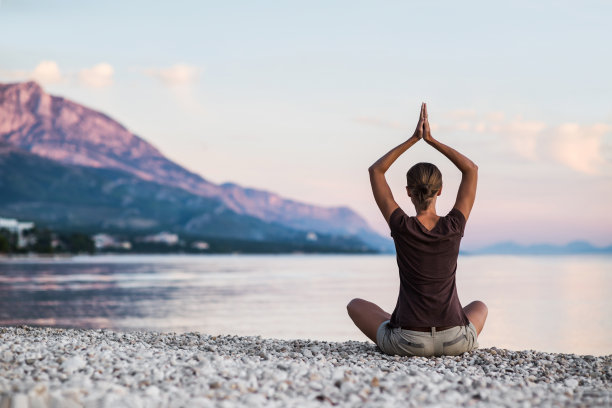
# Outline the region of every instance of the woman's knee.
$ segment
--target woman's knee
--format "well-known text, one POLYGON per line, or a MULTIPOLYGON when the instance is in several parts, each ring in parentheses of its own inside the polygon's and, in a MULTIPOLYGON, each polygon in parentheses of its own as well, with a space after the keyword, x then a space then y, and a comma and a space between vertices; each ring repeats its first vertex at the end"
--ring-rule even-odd
POLYGON ((476 328, 478 335, 482 330, 488 315, 488 309, 485 303, 477 300, 472 302, 465 307, 464 310, 467 316, 471 323, 473 323, 476 328))
POLYGON ((473 301, 466 306, 465 309, 473 309, 471 310, 477 309, 480 311, 488 312, 488 308, 485 303, 479 300, 474 300, 476 301, 473 301))
POLYGON ((488 309, 487 305, 484 302, 477 300, 473 302, 472 303, 480 310, 481 310, 485 317, 488 315, 488 309))
POLYGON ((363 299, 357 298, 353 298, 347 305, 347 310, 349 314, 349 315, 355 312, 359 307, 359 305, 363 303, 364 301, 363 299))

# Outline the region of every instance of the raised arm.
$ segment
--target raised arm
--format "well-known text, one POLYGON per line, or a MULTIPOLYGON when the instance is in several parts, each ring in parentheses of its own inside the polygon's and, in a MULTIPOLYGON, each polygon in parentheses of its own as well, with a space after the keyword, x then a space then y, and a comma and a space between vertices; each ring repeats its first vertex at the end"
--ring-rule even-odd
POLYGON ((446 156, 462 172, 462 177, 454 207, 461 211, 467 220, 469 216, 475 200, 477 186, 478 170, 478 166, 468 158, 452 148, 434 139, 431 133, 429 125, 426 104, 424 107, 424 132, 423 139, 437 150, 446 156))
POLYGON ((398 157, 422 138, 424 133, 424 125, 425 105, 422 104, 418 123, 415 132, 408 140, 391 150, 375 162, 369 169, 369 173, 371 185, 375 200, 381 212, 388 224, 391 214, 399 207, 394 199, 391 190, 386 182, 385 173, 398 157))

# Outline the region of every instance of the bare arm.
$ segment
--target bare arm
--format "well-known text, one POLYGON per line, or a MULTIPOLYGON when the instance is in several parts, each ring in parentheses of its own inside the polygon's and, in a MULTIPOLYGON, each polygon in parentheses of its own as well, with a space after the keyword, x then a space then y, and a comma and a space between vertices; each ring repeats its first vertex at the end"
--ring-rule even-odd
POLYGON ((385 173, 394 162, 399 157, 407 150, 422 138, 424 133, 424 104, 422 104, 417 127, 413 136, 403 143, 391 150, 375 162, 369 169, 369 173, 371 185, 375 200, 381 212, 388 224, 391 215, 399 206, 395 201, 385 177, 385 173))
POLYGON ((446 156, 462 172, 462 177, 454 207, 461 211, 467 220, 469 216, 475 200, 477 186, 478 170, 478 166, 465 156, 454 149, 434 139, 431 134, 428 120, 426 104, 424 110, 424 134, 423 139, 437 150, 446 156))

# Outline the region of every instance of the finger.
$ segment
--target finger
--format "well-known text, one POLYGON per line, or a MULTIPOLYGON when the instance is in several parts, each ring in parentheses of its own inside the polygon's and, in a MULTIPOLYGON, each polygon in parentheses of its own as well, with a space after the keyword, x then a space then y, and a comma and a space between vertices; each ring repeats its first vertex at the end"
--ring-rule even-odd
POLYGON ((428 116, 427 110, 427 106, 426 103, 423 103, 424 117, 427 118, 428 116))

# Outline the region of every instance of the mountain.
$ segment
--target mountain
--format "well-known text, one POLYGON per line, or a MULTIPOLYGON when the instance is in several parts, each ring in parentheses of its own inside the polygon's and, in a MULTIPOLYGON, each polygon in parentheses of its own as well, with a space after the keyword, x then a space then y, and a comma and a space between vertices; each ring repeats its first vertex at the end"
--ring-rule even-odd
MULTIPOLYGON (((140 180, 181 189, 196 196, 218 200, 226 211, 260 220, 269 225, 279 225, 297 231, 314 231, 320 234, 357 237, 375 250, 388 251, 393 249, 391 241, 379 235, 368 226, 364 219, 347 207, 328 208, 297 202, 267 191, 243 187, 230 183, 219 185, 212 183, 165 157, 159 150, 106 115, 61 97, 49 95, 35 82, 0 84, 0 142, 65 165, 87 168, 114 170, 131 175, 140 180)), ((204 218, 211 216, 208 212, 203 214, 204 218)))
POLYGON ((320 235, 314 241, 307 233, 274 223, 269 223, 245 214, 239 214, 228 208, 217 198, 205 197, 191 193, 186 190, 140 179, 132 174, 121 170, 96 168, 64 164, 23 151, 11 145, 0 145, 0 210, 3 216, 32 220, 58 231, 66 229, 91 233, 104 231, 121 235, 140 236, 163 230, 179 233, 182 237, 203 238, 210 242, 213 250, 219 239, 261 242, 265 242, 276 251, 299 251, 372 252, 363 242, 356 238, 320 235))
POLYGON ((503 242, 494 244, 477 250, 462 252, 465 255, 481 255, 490 254, 501 255, 505 254, 512 255, 552 255, 575 254, 612 254, 612 246, 604 247, 597 247, 585 241, 574 241, 564 245, 542 244, 526 245, 522 245, 512 242, 503 242))

